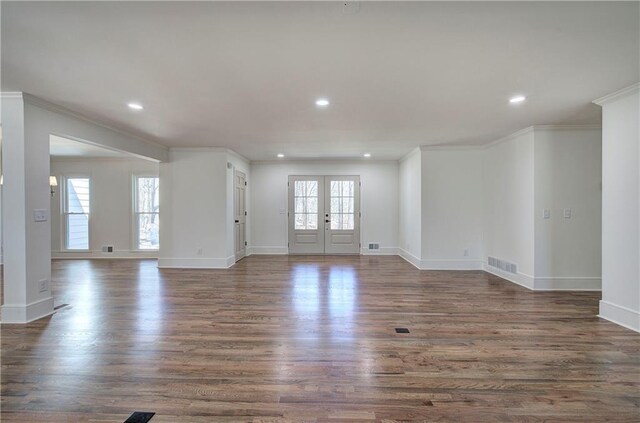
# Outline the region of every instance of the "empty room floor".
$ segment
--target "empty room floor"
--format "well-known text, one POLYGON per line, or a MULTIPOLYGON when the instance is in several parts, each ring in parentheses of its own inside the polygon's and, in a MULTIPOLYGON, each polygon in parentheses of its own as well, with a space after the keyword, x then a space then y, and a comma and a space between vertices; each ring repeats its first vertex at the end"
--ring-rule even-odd
POLYGON ((134 411, 156 411, 152 422, 343 422, 446 421, 455 422, 514 421, 637 422, 640 416, 640 335, 596 317, 600 292, 533 292, 480 271, 419 271, 397 256, 250 256, 228 270, 158 270, 154 260, 54 261, 52 287, 58 309, 54 315, 27 325, 2 325, 2 422, 122 422, 134 411), (407 328, 410 333, 396 333, 395 328, 407 328))

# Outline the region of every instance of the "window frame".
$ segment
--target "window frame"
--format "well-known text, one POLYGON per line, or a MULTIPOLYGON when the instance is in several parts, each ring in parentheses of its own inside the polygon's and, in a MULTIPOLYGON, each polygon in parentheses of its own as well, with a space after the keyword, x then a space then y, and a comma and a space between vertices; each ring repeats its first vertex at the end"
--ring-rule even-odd
POLYGON ((66 174, 61 177, 62 182, 59 186, 61 194, 61 213, 62 217, 61 222, 61 237, 62 251, 75 252, 91 252, 91 227, 93 203, 93 182, 90 174, 66 174), (72 213, 68 212, 68 179, 86 179, 90 182, 88 183, 89 191, 89 213, 72 213), (87 249, 69 248, 68 237, 68 230, 69 226, 68 221, 68 216, 71 214, 76 215, 87 214, 87 249))
MULTIPOLYGON (((159 175, 150 173, 137 173, 132 175, 131 205, 132 215, 132 251, 139 252, 158 252, 160 248, 140 248, 140 242, 139 237, 140 233, 139 228, 139 215, 144 214, 154 214, 160 217, 160 206, 157 212, 138 212, 138 180, 144 178, 154 178, 158 179, 158 190, 160 185, 160 180, 159 175)), ((159 241, 157 245, 160 245, 159 241)))

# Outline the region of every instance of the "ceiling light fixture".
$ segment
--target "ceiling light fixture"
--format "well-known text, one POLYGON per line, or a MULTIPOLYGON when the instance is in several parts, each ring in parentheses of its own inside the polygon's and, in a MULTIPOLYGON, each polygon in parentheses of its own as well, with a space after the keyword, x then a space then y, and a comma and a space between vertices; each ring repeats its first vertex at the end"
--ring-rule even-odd
POLYGON ((365 153, 362 155, 366 158, 370 158, 371 157, 371 153, 365 153))
POLYGON ((523 102, 526 98, 527 97, 523 96, 520 95, 518 96, 513 97, 508 101, 513 104, 515 103, 519 103, 523 102))
POLYGON ((128 103, 128 107, 134 110, 143 110, 144 107, 141 104, 137 103, 128 103))
POLYGON ((328 99, 324 98, 320 98, 315 101, 316 106, 321 107, 327 107, 330 103, 328 99))
POLYGON ((284 154, 280 153, 276 155, 278 156, 276 157, 280 158, 284 158, 284 154))

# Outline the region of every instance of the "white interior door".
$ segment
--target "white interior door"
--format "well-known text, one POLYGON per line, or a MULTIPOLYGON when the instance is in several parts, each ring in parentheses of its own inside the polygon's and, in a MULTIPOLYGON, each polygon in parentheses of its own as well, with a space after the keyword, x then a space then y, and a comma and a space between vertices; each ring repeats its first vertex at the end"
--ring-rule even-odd
POLYGON ((359 176, 325 176, 325 254, 358 254, 360 250, 360 185, 359 176))
POLYGON ((242 172, 236 170, 234 173, 234 194, 235 244, 235 259, 237 261, 246 256, 246 175, 242 172))
POLYGON ((289 176, 289 253, 294 254, 324 254, 324 226, 322 216, 324 209, 324 176, 289 176))
POLYGON ((289 176, 289 254, 358 254, 360 250, 360 185, 358 176, 289 176))

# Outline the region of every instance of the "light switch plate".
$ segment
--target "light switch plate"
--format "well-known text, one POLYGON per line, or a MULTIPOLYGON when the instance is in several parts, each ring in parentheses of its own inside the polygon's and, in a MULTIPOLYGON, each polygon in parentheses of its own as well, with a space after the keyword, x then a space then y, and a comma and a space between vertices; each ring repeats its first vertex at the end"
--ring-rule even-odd
POLYGON ((34 221, 37 222, 46 222, 48 219, 48 211, 45 209, 34 209, 34 221))
POLYGON ((543 219, 550 219, 551 215, 551 213, 550 209, 543 209, 543 219))
POLYGON ((564 218, 569 219, 572 217, 572 209, 570 208, 565 208, 563 212, 564 218))

